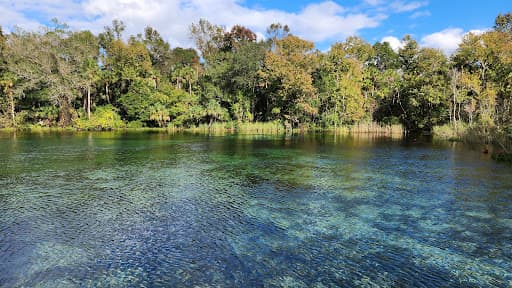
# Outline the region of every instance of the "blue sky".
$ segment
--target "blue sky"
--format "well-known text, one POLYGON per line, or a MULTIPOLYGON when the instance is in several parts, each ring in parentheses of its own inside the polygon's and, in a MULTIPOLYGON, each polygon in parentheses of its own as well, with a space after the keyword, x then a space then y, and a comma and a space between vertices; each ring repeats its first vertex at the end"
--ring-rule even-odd
POLYGON ((471 31, 477 33, 492 27, 495 17, 500 13, 512 11, 512 2, 501 0, 489 0, 485 1, 473 0, 364 0, 322 1, 300 0, 294 1, 242 0, 72 0, 68 1, 48 0, 0 0, 0 24, 8 31, 16 25, 28 29, 36 29, 55 16, 75 29, 88 29, 98 33, 114 19, 123 20, 127 25, 127 34, 140 33, 147 24, 155 28, 174 46, 191 47, 193 44, 188 36, 188 25, 204 17, 211 22, 229 27, 236 24, 241 24, 250 28, 263 38, 265 29, 270 23, 277 22, 290 25, 292 33, 316 43, 319 50, 327 50, 330 44, 344 39, 351 35, 357 35, 372 43, 385 40, 391 43, 395 48, 400 46, 400 39, 407 34, 412 35, 421 45, 442 49, 448 54, 454 50, 464 34, 471 31))

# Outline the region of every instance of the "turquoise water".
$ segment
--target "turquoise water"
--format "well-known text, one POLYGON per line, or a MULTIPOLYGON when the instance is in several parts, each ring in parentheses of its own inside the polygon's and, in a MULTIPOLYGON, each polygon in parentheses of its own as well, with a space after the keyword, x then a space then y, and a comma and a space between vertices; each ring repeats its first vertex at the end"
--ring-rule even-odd
POLYGON ((322 135, 296 136, 218 136, 154 133, 106 133, 86 133, 0 134, 0 287, 418 287, 512 287, 512 168, 463 145, 450 143, 410 142, 400 139, 322 135))

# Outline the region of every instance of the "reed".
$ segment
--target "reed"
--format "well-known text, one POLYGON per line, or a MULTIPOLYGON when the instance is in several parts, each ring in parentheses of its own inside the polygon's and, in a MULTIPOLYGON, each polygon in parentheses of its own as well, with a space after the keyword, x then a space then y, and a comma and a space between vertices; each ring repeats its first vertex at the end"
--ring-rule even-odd
MULTIPOLYGON (((279 121, 265 122, 240 122, 233 121, 229 122, 215 122, 210 125, 206 124, 201 124, 196 126, 188 127, 176 126, 171 124, 164 128, 140 127, 136 125, 127 125, 127 127, 119 127, 108 130, 125 131, 132 131, 145 132, 156 131, 179 132, 207 133, 224 134, 234 133, 255 134, 272 134, 295 133, 302 133, 330 131, 339 134, 367 134, 390 135, 402 135, 405 131, 401 125, 381 125, 375 122, 361 123, 353 125, 347 125, 334 128, 323 128, 319 126, 311 125, 303 125, 297 128, 288 128, 279 121)), ((34 125, 16 128, 4 128, 0 131, 14 131, 18 130, 31 131, 46 131, 51 132, 84 130, 80 127, 43 127, 34 125)))
POLYGON ((434 127, 432 132, 434 137, 441 140, 456 141, 464 141, 464 139, 467 135, 468 131, 468 126, 464 123, 459 123, 455 124, 447 124, 439 126, 434 127))
POLYGON ((470 126, 463 123, 456 123, 455 125, 451 124, 448 124, 441 126, 434 127, 433 131, 434 137, 442 140, 459 141, 469 144, 481 146, 484 153, 490 153, 494 159, 512 163, 512 135, 502 129, 498 129, 496 126, 492 127, 485 127, 481 125, 474 125, 470 126))
POLYGON ((367 122, 365 123, 359 123, 354 125, 348 126, 349 132, 353 134, 376 134, 397 135, 402 135, 405 131, 402 125, 381 125, 375 122, 367 122))

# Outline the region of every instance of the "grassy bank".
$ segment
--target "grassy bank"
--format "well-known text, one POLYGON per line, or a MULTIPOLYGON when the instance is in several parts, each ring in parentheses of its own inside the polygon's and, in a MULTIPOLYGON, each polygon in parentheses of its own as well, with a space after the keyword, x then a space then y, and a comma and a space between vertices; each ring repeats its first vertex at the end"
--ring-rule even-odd
POLYGON ((482 145, 482 152, 487 153, 491 153, 494 159, 502 161, 512 162, 512 134, 508 133, 497 127, 484 127, 477 125, 470 126, 464 123, 456 123, 455 125, 451 124, 448 124, 441 126, 434 127, 433 132, 434 137, 441 140, 458 141, 470 144, 482 145))
POLYGON ((452 141, 457 141, 462 142, 467 141, 468 126, 464 123, 461 123, 457 125, 448 124, 440 126, 435 126, 432 132, 434 137, 438 139, 452 141))
POLYGON ((199 133, 231 134, 229 133, 258 134, 275 134, 294 133, 323 132, 327 131, 331 132, 351 134, 366 134, 389 135, 401 135, 405 132, 401 125, 381 125, 377 123, 362 123, 337 127, 326 128, 315 126, 304 126, 292 129, 287 127, 279 121, 273 122, 217 122, 210 125, 204 124, 191 127, 180 127, 171 125, 164 128, 139 127, 135 128, 124 125, 115 127, 109 126, 104 127, 100 125, 90 126, 68 127, 44 127, 33 125, 22 126, 15 128, 2 128, 0 131, 6 132, 23 131, 40 132, 85 131, 138 131, 142 132, 147 131, 188 132, 199 133))

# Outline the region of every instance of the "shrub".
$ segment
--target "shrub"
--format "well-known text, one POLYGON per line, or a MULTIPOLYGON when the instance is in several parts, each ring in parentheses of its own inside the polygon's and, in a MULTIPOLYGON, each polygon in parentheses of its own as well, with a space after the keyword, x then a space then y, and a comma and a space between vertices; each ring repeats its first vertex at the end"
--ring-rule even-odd
POLYGON ((27 110, 23 110, 16 113, 15 117, 16 125, 24 125, 29 117, 29 111, 27 110))
POLYGON ((79 129, 92 130, 107 130, 123 128, 126 126, 122 120, 116 109, 111 105, 105 105, 107 106, 98 107, 96 111, 92 114, 90 119, 87 119, 84 117, 75 120, 75 127, 79 129))
POLYGON ((44 106, 36 109, 31 113, 30 117, 31 122, 37 123, 36 124, 36 125, 45 127, 56 126, 59 115, 59 108, 54 106, 44 106))
POLYGON ((0 114, 0 128, 12 127, 12 121, 9 115, 4 114, 0 114))
POLYGON ((434 126, 433 131, 433 135, 436 137, 440 139, 452 141, 459 141, 466 140, 469 131, 467 125, 461 122, 456 122, 458 123, 454 126, 453 124, 447 124, 440 126, 434 126))
POLYGON ((127 124, 127 128, 142 128, 144 127, 144 123, 141 121, 137 120, 135 121, 131 121, 127 124))

